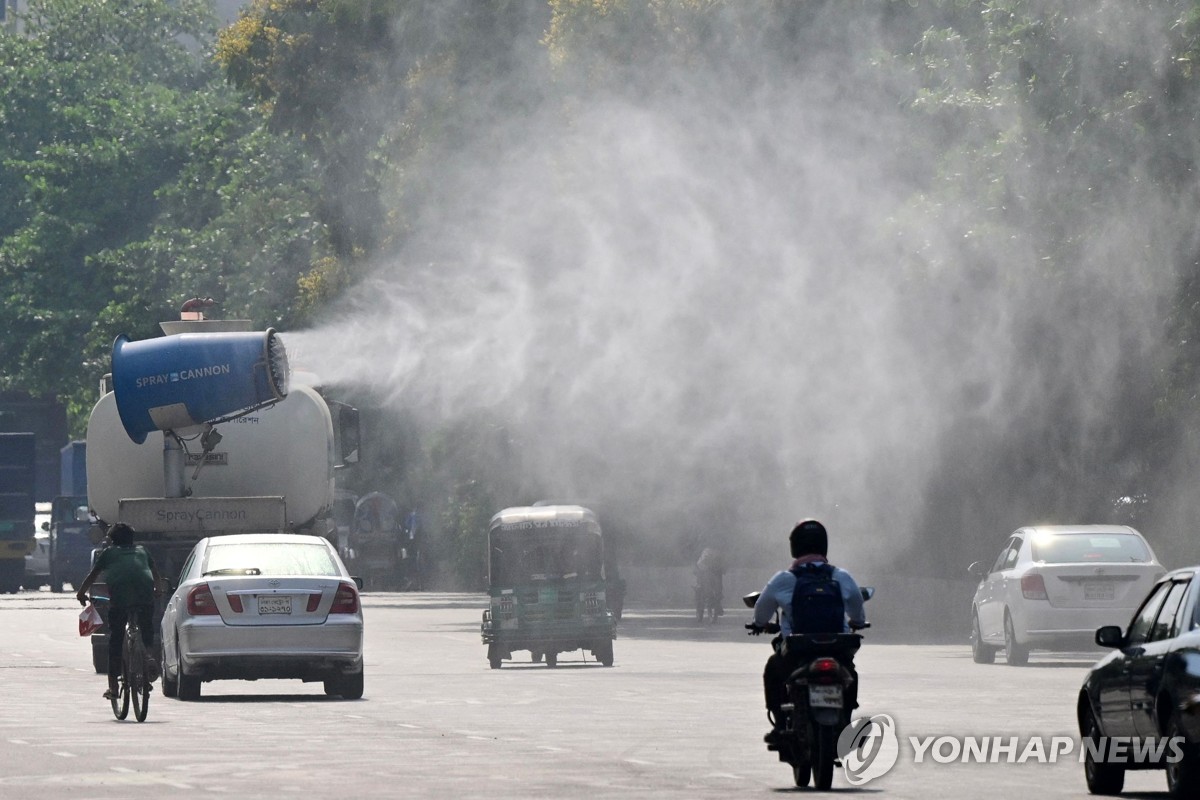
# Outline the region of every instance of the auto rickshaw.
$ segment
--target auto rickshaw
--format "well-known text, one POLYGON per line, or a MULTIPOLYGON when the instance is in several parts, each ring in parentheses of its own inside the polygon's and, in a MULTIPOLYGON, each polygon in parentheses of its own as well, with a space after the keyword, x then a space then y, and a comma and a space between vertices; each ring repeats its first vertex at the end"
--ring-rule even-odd
POLYGON ((559 653, 579 649, 590 651, 603 666, 613 665, 614 619, 606 603, 603 540, 596 514, 578 505, 552 505, 508 508, 494 515, 489 526, 489 585, 490 607, 484 611, 481 631, 491 669, 496 669, 517 650, 529 650, 533 663, 545 659, 546 666, 555 667, 559 653))

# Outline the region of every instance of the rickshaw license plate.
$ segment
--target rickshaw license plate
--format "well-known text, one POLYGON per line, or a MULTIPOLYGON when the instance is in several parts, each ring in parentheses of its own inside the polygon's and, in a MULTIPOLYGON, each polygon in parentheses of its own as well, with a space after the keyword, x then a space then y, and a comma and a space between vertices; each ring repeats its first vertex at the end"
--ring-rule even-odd
POLYGON ((1085 600, 1111 600, 1115 599, 1115 589, 1114 584, 1110 581, 1088 581, 1084 583, 1084 594, 1085 600))
POLYGON ((843 691, 841 686, 834 685, 830 686, 809 686, 809 702, 811 707, 818 708, 841 708, 843 701, 843 691))
POLYGON ((260 596, 258 599, 258 609, 260 615, 275 614, 292 614, 292 598, 286 594, 281 596, 260 596))

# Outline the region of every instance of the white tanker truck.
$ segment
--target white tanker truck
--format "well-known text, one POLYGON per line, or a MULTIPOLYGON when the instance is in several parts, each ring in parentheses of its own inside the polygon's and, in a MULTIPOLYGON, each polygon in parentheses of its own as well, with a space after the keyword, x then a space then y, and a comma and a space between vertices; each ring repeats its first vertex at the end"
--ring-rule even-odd
MULTIPOLYGON (((114 346, 113 370, 102 382, 101 396, 88 421, 86 457, 88 504, 103 524, 125 523, 137 530, 137 539, 151 551, 163 575, 175 579, 184 557, 202 537, 229 533, 288 532, 333 537, 334 471, 359 460, 358 412, 350 406, 326 399, 318 387, 293 384, 281 338, 273 331, 253 332, 249 321, 209 320, 185 307, 183 320, 161 323, 165 336, 135 343, 119 336, 114 346)), ((108 663, 104 633, 92 637, 93 661, 99 673, 108 663)), ((94 538, 98 543, 104 529, 96 528, 94 538)))

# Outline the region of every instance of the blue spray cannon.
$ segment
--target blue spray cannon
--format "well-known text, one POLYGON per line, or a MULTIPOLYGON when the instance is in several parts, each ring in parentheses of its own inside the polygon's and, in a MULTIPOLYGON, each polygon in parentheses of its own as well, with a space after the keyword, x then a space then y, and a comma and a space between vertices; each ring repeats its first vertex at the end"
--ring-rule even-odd
POLYGON ((221 438, 211 426, 285 399, 288 389, 289 368, 284 344, 273 328, 262 332, 216 332, 182 333, 134 342, 123 334, 114 341, 112 360, 112 379, 118 413, 125 431, 136 445, 144 443, 149 432, 164 431, 164 464, 167 496, 184 496, 182 475, 184 450, 177 431, 206 426, 201 442, 208 453, 221 438))

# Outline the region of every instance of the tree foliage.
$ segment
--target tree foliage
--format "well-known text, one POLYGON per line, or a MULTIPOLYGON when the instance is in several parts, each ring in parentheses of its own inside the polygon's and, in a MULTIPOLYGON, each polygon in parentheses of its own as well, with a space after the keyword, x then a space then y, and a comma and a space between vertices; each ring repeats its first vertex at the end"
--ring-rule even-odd
POLYGON ((77 432, 90 408, 98 375, 105 371, 114 330, 147 337, 190 295, 211 295, 226 304, 226 310, 277 324, 296 320, 299 282, 325 237, 313 213, 311 164, 287 142, 267 133, 253 109, 227 88, 202 48, 214 35, 215 23, 207 3, 140 0, 119 5, 92 0, 49 0, 31 3, 22 34, 0 36, 0 224, 0 314, 8 323, 0 344, 4 387, 60 396, 68 403, 77 432))

